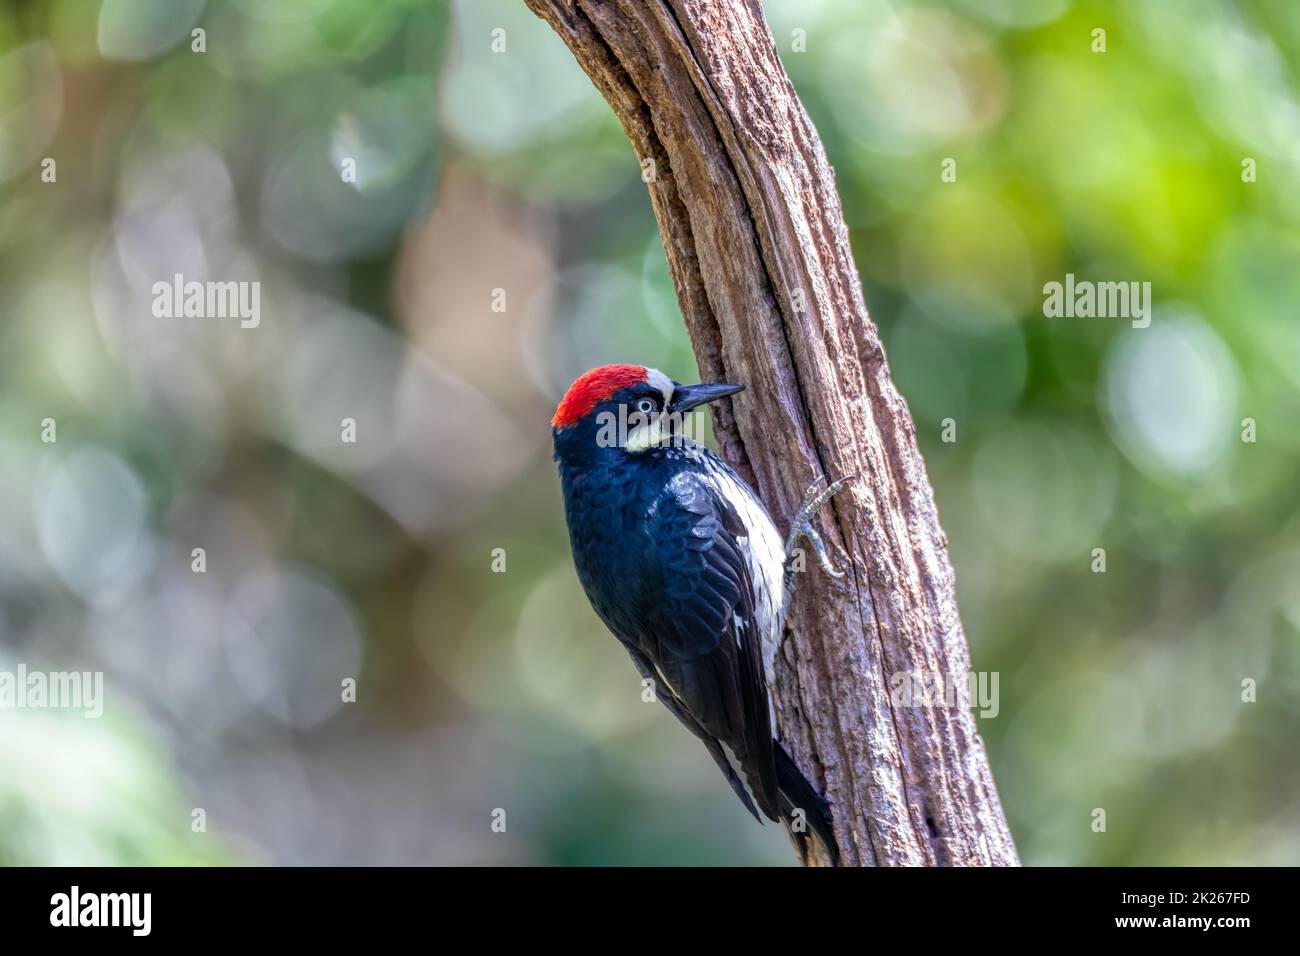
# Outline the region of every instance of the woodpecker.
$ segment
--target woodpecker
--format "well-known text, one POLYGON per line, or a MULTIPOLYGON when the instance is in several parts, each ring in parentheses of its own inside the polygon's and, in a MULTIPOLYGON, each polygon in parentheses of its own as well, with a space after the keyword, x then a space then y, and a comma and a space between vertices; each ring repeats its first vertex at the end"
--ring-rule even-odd
POLYGON ((680 384, 656 369, 635 365, 607 365, 585 372, 570 386, 552 418, 552 433, 576 572, 594 610, 624 647, 660 702, 703 743, 745 807, 758 820, 784 821, 802 853, 809 828, 838 863, 830 806, 804 776, 778 740, 773 697, 774 667, 792 591, 792 559, 801 538, 811 542, 825 572, 839 578, 810 519, 852 476, 822 487, 822 478, 811 484, 784 540, 760 498, 730 466, 685 433, 690 410, 744 390, 741 384, 680 384))

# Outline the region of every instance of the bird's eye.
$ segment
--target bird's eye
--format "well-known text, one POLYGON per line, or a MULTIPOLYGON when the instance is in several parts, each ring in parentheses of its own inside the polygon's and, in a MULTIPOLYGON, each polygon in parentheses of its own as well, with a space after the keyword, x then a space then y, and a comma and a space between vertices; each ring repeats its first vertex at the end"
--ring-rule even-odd
POLYGON ((652 414, 657 408, 656 404, 651 398, 643 398, 638 400, 635 407, 637 412, 647 415, 652 414))

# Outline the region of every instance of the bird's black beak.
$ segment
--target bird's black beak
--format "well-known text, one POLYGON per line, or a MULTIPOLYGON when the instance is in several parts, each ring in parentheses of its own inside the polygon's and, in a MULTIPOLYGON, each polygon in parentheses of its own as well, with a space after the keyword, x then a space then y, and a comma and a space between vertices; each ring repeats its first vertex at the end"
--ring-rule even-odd
POLYGON ((676 385, 673 392, 673 399, 670 407, 673 412, 684 413, 702 405, 727 396, 733 395, 743 390, 745 386, 736 384, 698 384, 696 385, 676 385))

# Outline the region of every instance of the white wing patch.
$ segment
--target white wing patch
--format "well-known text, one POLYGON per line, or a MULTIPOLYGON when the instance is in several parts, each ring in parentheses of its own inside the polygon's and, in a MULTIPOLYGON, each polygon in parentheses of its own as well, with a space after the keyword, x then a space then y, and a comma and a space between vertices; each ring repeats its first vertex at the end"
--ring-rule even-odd
POLYGON ((737 537, 737 543, 748 563, 754 591, 755 622, 761 644, 765 675, 770 690, 774 682, 774 661, 781 639, 785 615, 784 568, 784 543, 778 530, 764 507, 750 489, 721 468, 713 468, 710 475, 718 482, 719 489, 737 512, 750 534, 737 537))

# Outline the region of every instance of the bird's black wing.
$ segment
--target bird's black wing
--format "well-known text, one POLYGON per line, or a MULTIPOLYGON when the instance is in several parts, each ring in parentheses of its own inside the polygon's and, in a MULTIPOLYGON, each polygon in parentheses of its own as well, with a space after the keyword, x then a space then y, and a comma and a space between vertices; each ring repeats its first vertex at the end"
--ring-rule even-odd
POLYGON ((762 659, 762 639, 755 616, 755 594, 743 543, 748 531, 734 508, 704 474, 682 471, 671 480, 639 530, 645 558, 647 593, 642 595, 638 646, 632 655, 644 672, 647 662, 666 706, 705 742, 744 803, 751 804, 742 784, 748 784, 753 803, 769 818, 778 819, 778 789, 769 700, 762 659))

